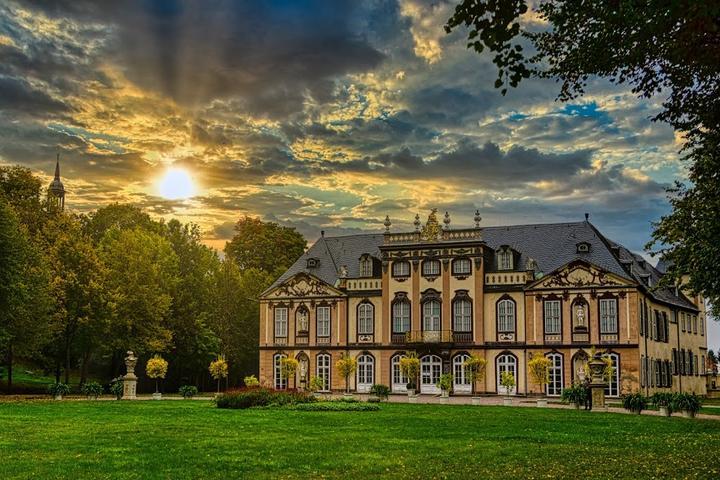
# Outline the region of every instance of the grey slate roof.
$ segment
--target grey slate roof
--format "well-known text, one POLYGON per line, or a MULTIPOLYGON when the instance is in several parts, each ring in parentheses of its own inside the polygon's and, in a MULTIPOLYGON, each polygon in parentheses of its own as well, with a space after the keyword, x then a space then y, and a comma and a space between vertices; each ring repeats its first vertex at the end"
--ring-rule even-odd
MULTIPOLYGON (((579 222, 507 226, 494 226, 482 228, 483 241, 494 251, 505 244, 521 254, 517 268, 524 269, 529 258, 536 262, 536 270, 547 274, 577 259, 584 260, 614 274, 644 286, 641 275, 651 275, 651 285, 656 285, 662 274, 642 258, 621 245, 606 238, 588 221, 579 222), (577 254, 577 245, 580 241, 590 243, 590 252, 577 254), (617 247, 618 257, 612 252, 612 247, 617 247)), ((310 273, 332 286, 338 283, 341 266, 347 266, 349 278, 357 278, 359 274, 359 258, 366 253, 380 259, 380 248, 385 240, 383 234, 358 234, 345 236, 322 237, 265 291, 268 292, 299 272, 310 273), (319 267, 307 269, 307 261, 311 257, 319 260, 319 267)), ((659 289, 647 292, 661 301, 686 308, 696 309, 694 305, 681 295, 677 296, 668 289, 659 289)))

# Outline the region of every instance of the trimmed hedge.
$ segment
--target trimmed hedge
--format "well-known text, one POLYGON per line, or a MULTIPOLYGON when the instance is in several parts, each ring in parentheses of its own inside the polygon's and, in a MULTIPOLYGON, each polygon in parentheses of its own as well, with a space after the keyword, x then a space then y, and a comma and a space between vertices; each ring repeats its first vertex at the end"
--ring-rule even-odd
POLYGON ((276 406, 294 405, 299 404, 316 402, 317 401, 310 393, 290 390, 276 390, 260 387, 254 387, 229 391, 219 395, 215 400, 215 402, 218 408, 238 409, 244 409, 253 407, 276 406))
POLYGON ((289 409, 301 411, 377 411, 381 409, 377 404, 336 401, 332 401, 330 402, 324 402, 312 403, 298 404, 288 407, 289 409))

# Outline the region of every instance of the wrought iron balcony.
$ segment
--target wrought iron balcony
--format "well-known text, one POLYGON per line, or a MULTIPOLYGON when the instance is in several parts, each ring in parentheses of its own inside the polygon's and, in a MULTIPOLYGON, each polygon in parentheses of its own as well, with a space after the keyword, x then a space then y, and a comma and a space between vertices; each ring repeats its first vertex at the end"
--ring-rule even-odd
POLYGON ((473 337, 471 332, 454 332, 451 330, 414 330, 403 333, 393 333, 391 337, 391 342, 399 344, 422 343, 452 343, 467 344, 472 343, 473 337))

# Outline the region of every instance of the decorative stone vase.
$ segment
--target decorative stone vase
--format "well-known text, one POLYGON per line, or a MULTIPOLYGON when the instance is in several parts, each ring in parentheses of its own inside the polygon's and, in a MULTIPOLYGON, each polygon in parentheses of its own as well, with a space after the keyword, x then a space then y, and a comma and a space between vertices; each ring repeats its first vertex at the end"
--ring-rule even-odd
POLYGON ((513 405, 512 400, 512 398, 508 397, 504 397, 503 400, 503 405, 506 406, 511 406, 513 405))
POLYGON ((344 394, 343 392, 343 399, 348 400, 352 400, 354 397, 352 393, 345 392, 344 394))
POLYGON ((695 418, 696 413, 692 411, 684 410, 682 412, 682 416, 686 418, 695 418))
POLYGON ((98 398, 98 396, 94 395, 88 395, 87 398, 87 400, 97 400, 98 398))
POLYGON ((547 399, 545 398, 540 398, 536 400, 537 407, 542 408, 546 408, 547 406, 547 399))
POLYGON ((573 408, 576 410, 580 410, 580 404, 578 403, 573 403, 573 408))
POLYGON ((449 391, 445 390, 442 390, 441 393, 441 398, 449 398, 449 391))
POLYGON ((374 394, 370 394, 368 398, 368 402, 371 403, 379 403, 380 401, 380 397, 374 394))
POLYGON ((660 416, 669 417, 671 416, 671 413, 668 407, 666 406, 659 406, 659 412, 660 416))
POLYGON ((637 415, 641 415, 641 410, 634 410, 633 413, 635 413, 637 415))
POLYGON ((418 403, 418 395, 412 394, 414 395, 408 395, 408 403, 418 403))
POLYGON ((474 405, 481 405, 481 397, 476 396, 472 396, 474 397, 471 397, 471 404, 474 405))
POLYGON ((162 398, 162 393, 158 392, 154 392, 152 396, 153 400, 161 400, 162 398))
POLYGON ((415 395, 416 391, 417 390, 409 388, 405 391, 407 391, 407 394, 409 397, 415 395))
POLYGON ((441 396, 440 399, 440 403, 445 404, 449 404, 449 396, 441 396))
POLYGON ((54 400, 60 401, 64 398, 63 397, 62 395, 54 395, 54 400))

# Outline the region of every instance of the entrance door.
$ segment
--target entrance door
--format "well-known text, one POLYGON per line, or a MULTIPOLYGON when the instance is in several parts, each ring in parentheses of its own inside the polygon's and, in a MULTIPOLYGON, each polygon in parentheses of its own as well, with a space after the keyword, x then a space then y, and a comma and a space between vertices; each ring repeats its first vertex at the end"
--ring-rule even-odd
POLYGON ((357 385, 356 389, 358 393, 365 393, 369 392, 374 382, 374 357, 364 354, 359 356, 357 362, 357 385))
POLYGON ((440 389, 437 385, 440 379, 442 364, 440 357, 433 355, 427 355, 421 359, 421 393, 426 394, 440 394, 440 389))
POLYGON ((453 359, 453 391, 456 393, 471 393, 471 383, 466 371, 464 364, 470 357, 466 354, 455 355, 453 359))
POLYGON ((513 355, 507 354, 502 354, 497 359, 497 367, 496 384, 498 393, 501 394, 513 395, 516 393, 518 380, 517 369, 517 360, 513 355), (515 380, 515 386, 506 392, 506 388, 500 385, 502 374, 504 372, 511 372, 515 380))

